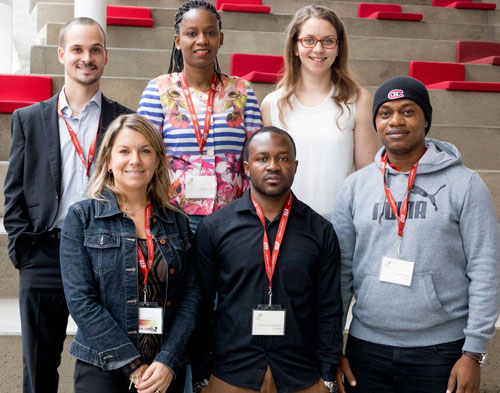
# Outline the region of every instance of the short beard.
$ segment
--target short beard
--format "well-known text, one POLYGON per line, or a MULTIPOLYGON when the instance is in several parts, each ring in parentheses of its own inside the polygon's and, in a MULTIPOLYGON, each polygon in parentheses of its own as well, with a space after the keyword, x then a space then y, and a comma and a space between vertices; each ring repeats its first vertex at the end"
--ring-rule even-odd
POLYGON ((97 77, 87 80, 76 79, 77 82, 81 85, 86 87, 91 85, 95 83, 100 80, 101 76, 101 75, 97 76, 97 77))
POLYGON ((400 155, 407 154, 417 149, 421 146, 421 142, 419 141, 409 146, 398 148, 392 148, 388 146, 385 146, 385 149, 392 154, 396 155, 400 155))

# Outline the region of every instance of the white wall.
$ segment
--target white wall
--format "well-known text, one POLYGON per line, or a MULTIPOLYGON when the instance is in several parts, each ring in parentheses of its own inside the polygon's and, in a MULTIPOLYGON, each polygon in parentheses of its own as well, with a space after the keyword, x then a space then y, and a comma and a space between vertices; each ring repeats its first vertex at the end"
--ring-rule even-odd
POLYGON ((30 50, 31 46, 36 44, 36 33, 30 13, 29 6, 29 0, 12 0, 12 53, 13 51, 11 72, 21 74, 29 74, 30 68, 30 50))
POLYGON ((12 4, 12 0, 0 0, 0 37, 7 37, 7 39, 0 39, 0 73, 12 73, 12 4))

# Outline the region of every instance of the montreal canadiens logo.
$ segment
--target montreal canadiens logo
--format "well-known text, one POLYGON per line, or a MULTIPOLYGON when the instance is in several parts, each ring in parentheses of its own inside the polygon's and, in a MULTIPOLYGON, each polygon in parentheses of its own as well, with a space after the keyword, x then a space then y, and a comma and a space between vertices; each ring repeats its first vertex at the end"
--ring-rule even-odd
POLYGON ((404 96, 404 91, 400 89, 393 89, 388 93, 387 97, 392 100, 395 99, 403 98, 404 96))

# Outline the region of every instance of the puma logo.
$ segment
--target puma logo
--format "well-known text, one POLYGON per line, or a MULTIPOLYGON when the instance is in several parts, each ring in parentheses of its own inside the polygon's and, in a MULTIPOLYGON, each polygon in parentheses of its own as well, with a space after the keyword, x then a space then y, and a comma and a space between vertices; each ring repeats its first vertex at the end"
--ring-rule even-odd
POLYGON ((423 189, 415 185, 413 185, 413 187, 411 191, 411 193, 417 194, 423 197, 428 198, 435 209, 436 212, 438 209, 436 202, 436 196, 439 192, 439 191, 447 186, 444 183, 443 185, 439 187, 437 191, 433 194, 428 193, 423 189))

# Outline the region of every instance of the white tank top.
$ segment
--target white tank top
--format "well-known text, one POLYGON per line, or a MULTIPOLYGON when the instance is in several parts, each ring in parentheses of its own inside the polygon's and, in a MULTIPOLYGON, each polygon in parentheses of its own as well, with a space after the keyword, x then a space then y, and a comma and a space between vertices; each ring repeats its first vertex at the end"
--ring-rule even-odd
POLYGON ((342 104, 344 112, 336 122, 341 110, 332 99, 334 88, 332 89, 322 103, 313 107, 306 107, 299 102, 293 94, 291 98, 292 110, 286 107, 284 115, 284 125, 279 118, 278 99, 282 94, 282 88, 270 94, 271 102, 271 117, 272 125, 283 129, 290 133, 294 140, 297 148, 298 169, 293 183, 292 190, 299 199, 311 207, 317 212, 329 220, 334 207, 336 196, 343 180, 354 171, 354 104, 342 104))

